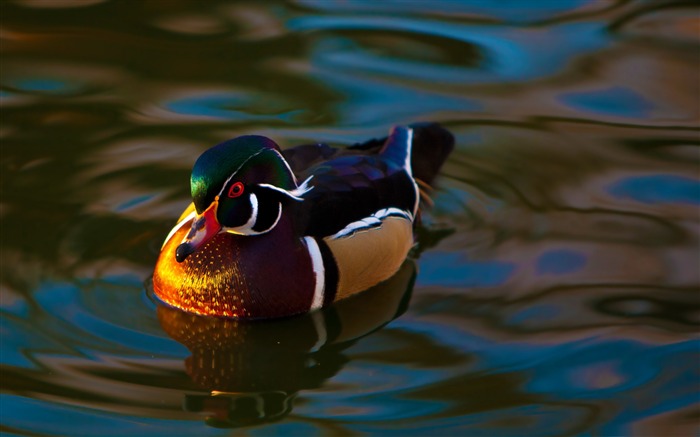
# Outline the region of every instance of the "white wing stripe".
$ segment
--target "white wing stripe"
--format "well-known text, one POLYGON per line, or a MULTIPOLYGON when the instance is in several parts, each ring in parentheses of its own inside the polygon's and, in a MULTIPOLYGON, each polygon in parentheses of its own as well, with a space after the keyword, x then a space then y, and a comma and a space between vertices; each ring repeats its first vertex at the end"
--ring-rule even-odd
POLYGON ((383 219, 390 216, 396 216, 405 218, 412 222, 413 216, 410 212, 392 207, 379 210, 370 216, 348 224, 347 226, 330 237, 332 239, 336 239, 352 235, 353 234, 358 231, 369 229, 381 225, 383 219))
POLYGON ((409 127, 407 138, 407 148, 405 161, 404 166, 409 176, 413 179, 412 170, 412 163, 411 165, 412 153, 413 129, 409 127))

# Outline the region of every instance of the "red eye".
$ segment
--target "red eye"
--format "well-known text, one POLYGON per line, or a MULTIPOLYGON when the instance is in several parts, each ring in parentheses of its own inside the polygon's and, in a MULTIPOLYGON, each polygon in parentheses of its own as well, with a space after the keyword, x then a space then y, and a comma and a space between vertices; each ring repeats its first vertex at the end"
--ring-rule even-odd
POLYGON ((243 194, 244 190, 244 186, 242 182, 237 182, 233 184, 229 187, 228 193, 228 197, 230 198, 234 198, 238 197, 243 194))

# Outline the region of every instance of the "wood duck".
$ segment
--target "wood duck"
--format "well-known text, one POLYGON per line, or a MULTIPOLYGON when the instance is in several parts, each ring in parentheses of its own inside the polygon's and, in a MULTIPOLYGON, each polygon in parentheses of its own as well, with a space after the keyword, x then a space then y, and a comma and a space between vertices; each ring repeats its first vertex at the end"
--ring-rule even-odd
POLYGON ((339 149, 323 144, 304 145, 284 150, 269 138, 251 135, 228 140, 204 152, 195 163, 191 177, 192 204, 186 209, 164 242, 153 276, 155 294, 167 304, 195 314, 248 319, 284 317, 315 310, 364 290, 390 277, 398 270, 414 243, 413 226, 418 213, 419 185, 429 185, 453 147, 453 136, 436 123, 393 127, 389 137, 339 149))

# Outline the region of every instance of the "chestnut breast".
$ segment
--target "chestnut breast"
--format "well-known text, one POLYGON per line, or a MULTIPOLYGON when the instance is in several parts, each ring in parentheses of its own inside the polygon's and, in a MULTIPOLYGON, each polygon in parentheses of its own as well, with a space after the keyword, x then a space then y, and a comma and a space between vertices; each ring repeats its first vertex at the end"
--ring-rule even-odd
POLYGON ((287 234, 283 225, 266 234, 257 236, 244 236, 222 233, 211 239, 204 247, 179 264, 176 260, 175 251, 189 229, 190 224, 186 222, 167 242, 160 253, 153 279, 155 294, 167 304, 196 314, 222 316, 249 319, 278 317, 307 312, 311 306, 315 281, 311 260, 307 249, 301 241, 287 234))

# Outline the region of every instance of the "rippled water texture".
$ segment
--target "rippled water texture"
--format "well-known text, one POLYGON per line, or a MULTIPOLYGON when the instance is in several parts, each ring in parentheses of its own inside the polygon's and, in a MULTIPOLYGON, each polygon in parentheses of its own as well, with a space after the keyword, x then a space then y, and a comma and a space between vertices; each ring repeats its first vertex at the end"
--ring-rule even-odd
POLYGON ((397 435, 694 435, 698 432, 700 368, 699 218, 700 14, 695 2, 577 0, 456 2, 451 0, 246 2, 203 1, 5 0, 0 1, 1 74, 2 360, 1 431, 24 435, 224 435, 237 426, 242 434, 393 433, 397 435), (285 147, 311 140, 343 145, 385 134, 392 124, 437 120, 454 132, 458 142, 432 195, 435 205, 423 218, 416 250, 399 275, 378 289, 316 315, 262 324, 198 318, 159 306, 149 298, 147 286, 162 241, 188 200, 189 169, 200 152, 226 138, 249 133, 267 134, 285 147))

